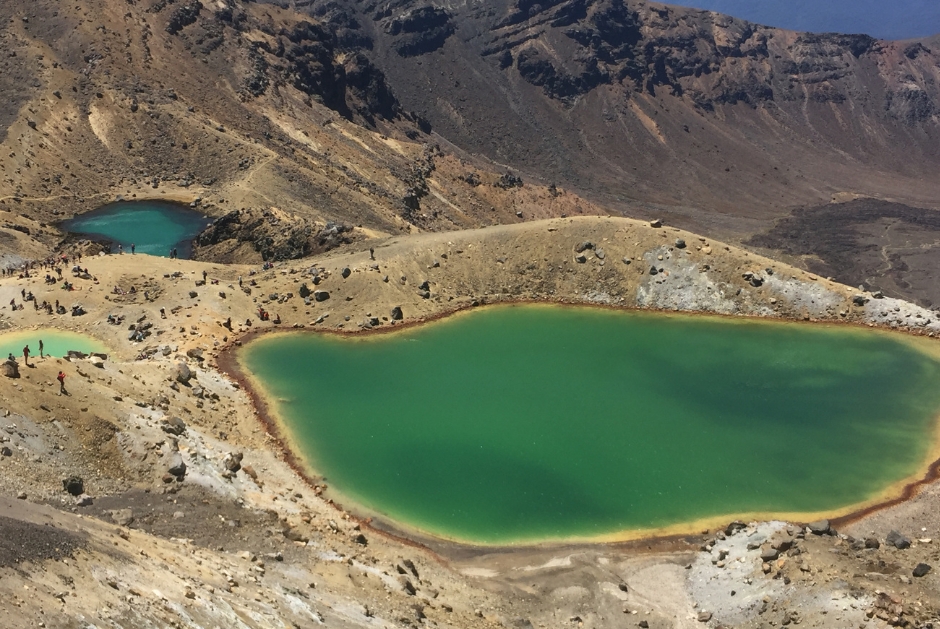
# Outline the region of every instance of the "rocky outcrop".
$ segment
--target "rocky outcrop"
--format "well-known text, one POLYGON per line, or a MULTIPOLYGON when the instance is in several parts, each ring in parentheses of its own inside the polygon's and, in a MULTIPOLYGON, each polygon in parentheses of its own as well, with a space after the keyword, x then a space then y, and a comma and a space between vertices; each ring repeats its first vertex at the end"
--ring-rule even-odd
POLYGON ((351 110, 368 124, 374 126, 377 118, 388 120, 393 120, 402 114, 400 105, 388 85, 384 75, 368 58, 364 53, 360 52, 346 57, 343 63, 346 81, 346 104, 351 110))
POLYGON ((351 243, 357 238, 351 226, 338 223, 319 224, 309 219, 274 208, 266 209, 240 209, 225 215, 216 220, 193 241, 193 257, 197 259, 224 261, 247 261, 252 258, 268 261, 296 259, 331 250, 339 245, 351 243))
POLYGON ((345 102, 344 73, 341 64, 335 63, 335 38, 332 32, 322 24, 304 21, 290 29, 281 30, 278 52, 283 49, 282 55, 285 65, 282 76, 296 89, 315 98, 327 106, 348 117, 349 113, 345 102))
POLYGON ((788 46, 779 31, 721 15, 605 0, 593 2, 573 1, 552 6, 534 5, 513 14, 530 16, 519 26, 512 18, 493 31, 492 41, 483 54, 516 56, 516 69, 527 82, 543 88, 548 96, 564 99, 582 95, 601 85, 630 81, 635 89, 654 94, 658 88, 688 98, 706 110, 720 104, 744 102, 753 105, 779 97, 796 97, 798 86, 827 84, 808 95, 816 101, 845 100, 845 91, 826 83, 853 75, 859 57, 878 50, 878 42, 868 36, 807 34, 788 46), (557 40, 560 34, 577 45, 573 54, 552 55, 542 42, 546 38, 557 40))
POLYGON ((404 57, 423 55, 439 49, 454 31, 449 12, 445 9, 431 6, 421 6, 385 20, 384 27, 385 32, 392 37, 392 45, 398 54, 404 57))
POLYGON ((20 376, 18 364, 15 360, 11 360, 7 359, 0 366, 0 372, 4 376, 8 378, 19 378, 20 376))
POLYGON ((183 5, 173 11, 165 30, 172 35, 179 33, 185 27, 195 23, 204 7, 199 0, 194 0, 191 2, 183 5))
MULTIPOLYGON (((374 127, 378 119, 393 120, 402 115, 398 102, 386 83, 384 74, 364 55, 357 53, 372 48, 372 40, 359 34, 360 25, 347 10, 317 11, 314 19, 302 19, 275 29, 271 24, 254 20, 250 12, 232 2, 219 2, 211 19, 206 18, 205 7, 197 0, 179 7, 170 14, 166 28, 167 32, 192 40, 186 46, 200 56, 216 50, 228 39, 241 40, 247 32, 254 35, 243 40, 242 61, 235 64, 240 95, 246 99, 258 97, 279 86, 289 85, 313 100, 330 108, 347 119, 374 127), (187 27, 198 23, 191 34, 187 27)), ((413 28, 412 21, 405 21, 406 28, 413 28)), ((428 48, 415 44, 421 50, 428 48)))

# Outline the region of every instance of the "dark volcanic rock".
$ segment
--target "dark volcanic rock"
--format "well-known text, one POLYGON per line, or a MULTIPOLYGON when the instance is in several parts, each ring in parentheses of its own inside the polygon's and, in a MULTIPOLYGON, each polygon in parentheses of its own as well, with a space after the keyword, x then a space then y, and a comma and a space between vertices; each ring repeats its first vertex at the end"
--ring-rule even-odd
POLYGON ((278 210, 241 209, 218 218, 193 241, 193 258, 202 260, 231 261, 231 252, 246 242, 259 254, 262 260, 281 260, 296 259, 328 251, 336 247, 353 241, 353 228, 347 224, 331 223, 320 225, 306 218, 278 210))
POLYGON ((17 566, 23 562, 32 562, 39 563, 46 560, 56 560, 73 555, 74 551, 83 546, 85 541, 84 536, 47 524, 37 524, 0 515, 0 568, 8 568, 23 569, 17 566))
POLYGON ((180 418, 175 416, 164 420, 161 424, 161 428, 164 432, 178 436, 183 434, 186 430, 186 423, 180 418))
POLYGON ((185 476, 187 466, 179 453, 173 453, 167 460, 167 472, 178 480, 182 480, 185 476))
POLYGON ((830 533, 830 524, 828 520, 819 520, 821 521, 812 522, 807 525, 807 527, 810 531, 812 533, 816 535, 824 535, 830 533))
POLYGON ((886 294, 914 301, 925 307, 940 302, 940 285, 924 275, 924 270, 940 263, 940 251, 934 252, 933 243, 940 239, 940 213, 933 210, 873 199, 859 199, 850 202, 800 209, 775 224, 770 230, 749 239, 745 244, 776 250, 792 256, 804 256, 817 261, 809 263, 809 270, 822 276, 832 276, 849 285, 861 285, 871 291, 881 290, 886 294), (884 224, 892 224, 891 229, 884 229, 884 224))
POLYGON ((898 549, 902 550, 910 548, 911 544, 911 540, 896 530, 891 530, 886 537, 886 541, 887 545, 892 546, 898 549))
POLYGON ((84 493, 84 486, 82 477, 72 475, 62 481, 63 483, 63 488, 70 494, 74 496, 78 496, 84 493))
POLYGON ((377 118, 388 120, 393 120, 401 115, 401 107, 388 85, 384 74, 374 65, 370 61, 366 55, 360 52, 346 58, 343 65, 346 79, 346 105, 365 122, 370 126, 374 126, 377 118))
POLYGON ((454 33, 454 26, 451 22, 450 15, 446 9, 430 6, 423 6, 409 11, 386 22, 384 28, 385 32, 393 37, 392 45, 398 54, 404 57, 423 55, 434 51, 443 46, 448 37, 454 33))
POLYGON ((303 21, 289 30, 282 30, 281 35, 288 40, 283 51, 283 57, 287 64, 283 74, 295 88, 304 93, 315 97, 328 107, 349 118, 351 114, 345 101, 345 73, 343 67, 335 62, 336 54, 336 43, 334 34, 325 25, 303 21))
POLYGON ((204 7, 199 0, 193 0, 193 1, 178 8, 171 13, 166 29, 167 32, 174 35, 178 33, 185 27, 195 23, 204 7))

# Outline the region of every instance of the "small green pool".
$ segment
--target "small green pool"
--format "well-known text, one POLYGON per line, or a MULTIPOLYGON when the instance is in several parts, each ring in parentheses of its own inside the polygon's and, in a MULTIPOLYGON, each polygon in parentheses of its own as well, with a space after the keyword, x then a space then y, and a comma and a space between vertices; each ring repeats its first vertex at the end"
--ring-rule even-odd
POLYGON ((123 246, 125 252, 130 254, 133 243, 136 252, 165 257, 175 248, 179 258, 189 258, 192 250, 191 244, 193 239, 210 224, 211 220, 200 213, 177 204, 155 201, 134 201, 113 203, 62 222, 60 228, 66 231, 113 242, 113 253, 117 253, 119 244, 123 246))
POLYGON ((940 363, 901 338, 859 329, 546 306, 492 307, 397 333, 354 339, 306 333, 285 333, 256 339, 240 350, 239 361, 265 391, 299 454, 345 498, 401 524, 440 536, 481 543, 508 543, 552 539, 615 536, 626 531, 660 529, 723 516, 830 512, 867 501, 923 469, 932 450, 940 401, 940 363))
POLYGON ((48 329, 40 329, 0 333, 0 357, 5 360, 11 352, 20 362, 23 357, 23 348, 28 345, 31 357, 39 357, 39 340, 43 340, 44 348, 44 354, 56 357, 65 357, 70 350, 80 351, 85 353, 98 352, 104 353, 108 350, 103 344, 92 338, 84 335, 67 331, 48 329))

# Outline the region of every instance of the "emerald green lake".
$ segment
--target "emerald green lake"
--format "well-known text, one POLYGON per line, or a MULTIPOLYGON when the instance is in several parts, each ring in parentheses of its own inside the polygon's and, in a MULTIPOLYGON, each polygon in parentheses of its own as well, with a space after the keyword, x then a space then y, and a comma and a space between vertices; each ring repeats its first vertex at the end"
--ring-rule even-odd
POLYGON ((177 248, 178 257, 186 259, 191 255, 191 240, 210 224, 212 220, 199 213, 177 204, 154 201, 137 201, 112 203, 63 222, 60 226, 63 230, 96 239, 112 241, 114 254, 118 252, 118 244, 122 245, 126 253, 130 253, 132 243, 136 248, 136 252, 167 257, 172 249, 177 248))
POLYGON ((921 470, 934 446, 935 418, 940 412, 940 363, 900 338, 858 329, 639 313, 585 308, 513 306, 483 309, 424 326, 360 339, 289 332, 255 339, 239 351, 240 364, 263 389, 299 455, 344 498, 400 524, 440 536, 478 543, 504 543, 605 536, 635 530, 662 528, 726 515, 829 512, 867 501, 921 470))
POLYGON ((30 348, 30 357, 39 357, 39 350, 38 341, 42 339, 44 346, 44 355, 56 357, 65 357, 70 350, 80 351, 85 353, 96 352, 107 352, 105 346, 93 338, 72 332, 49 329, 42 329, 0 333, 0 360, 5 359, 11 352, 18 360, 22 361, 24 345, 30 348))

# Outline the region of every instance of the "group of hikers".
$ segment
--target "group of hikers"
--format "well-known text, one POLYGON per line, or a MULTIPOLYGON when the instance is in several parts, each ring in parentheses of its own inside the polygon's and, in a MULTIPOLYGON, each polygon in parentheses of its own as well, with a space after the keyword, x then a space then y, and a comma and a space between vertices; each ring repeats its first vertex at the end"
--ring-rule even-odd
MULTIPOLYGON (((43 260, 25 262, 16 267, 7 267, 0 270, 0 276, 14 276, 18 274, 19 278, 30 278, 30 270, 42 270, 47 269, 44 280, 46 285, 53 285, 61 282, 61 288, 69 292, 78 290, 73 282, 68 280, 63 280, 63 268, 68 266, 70 259, 69 255, 63 254, 57 257, 50 257, 43 260)), ((10 308, 15 311, 24 309, 26 302, 32 301, 36 311, 44 310, 48 314, 67 314, 66 308, 60 305, 57 299, 54 304, 44 300, 41 304, 34 294, 25 288, 21 290, 22 303, 17 304, 14 297, 10 302, 10 308)), ((88 269, 77 264, 83 258, 79 252, 70 257, 74 264, 71 268, 73 277, 98 283, 97 277, 91 275, 88 269)), ((72 313, 74 317, 85 313, 84 308, 73 306, 72 313)))
POLYGON ((26 261, 18 265, 10 265, 0 269, 0 276, 12 277, 17 275, 21 278, 30 278, 30 270, 46 270, 55 271, 60 278, 62 274, 62 267, 68 265, 70 258, 77 263, 81 261, 82 256, 81 253, 75 253, 71 257, 67 254, 62 254, 58 256, 51 256, 41 260, 36 260, 26 261))
MULTIPOLYGON (((60 386, 60 393, 67 394, 67 392, 64 384, 66 376, 64 372, 60 370, 57 376, 57 380, 60 386)), ((32 353, 28 344, 22 350, 25 366, 30 367, 29 358, 32 353)), ((40 359, 45 358, 43 340, 38 340, 39 354, 40 359)), ((15 356, 10 352, 7 361, 17 362, 15 356)))
MULTIPOLYGON (((258 316, 261 321, 266 321, 270 320, 270 313, 263 308, 264 307, 258 306, 258 316)), ((279 314, 276 314, 272 322, 275 324, 280 324, 281 320, 279 314)), ((250 322, 245 324, 250 326, 250 322)))

